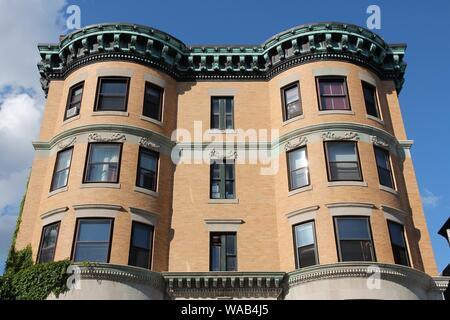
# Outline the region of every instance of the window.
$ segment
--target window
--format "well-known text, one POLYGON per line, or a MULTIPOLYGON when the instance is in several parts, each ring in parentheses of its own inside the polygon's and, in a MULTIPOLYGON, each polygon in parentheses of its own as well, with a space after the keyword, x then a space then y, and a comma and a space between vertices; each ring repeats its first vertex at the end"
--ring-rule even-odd
POLYGON ((376 93, 376 88, 372 85, 368 83, 363 81, 362 84, 363 91, 366 109, 367 114, 372 116, 375 117, 379 118, 378 108, 377 104, 376 93))
POLYGON ((131 241, 130 253, 129 258, 129 265, 135 266, 143 268, 150 269, 151 267, 152 252, 153 230, 153 226, 148 225, 141 223, 133 222, 132 226, 131 241))
POLYGON ((298 149, 287 152, 288 157, 289 183, 289 191, 293 190, 309 185, 309 177, 308 164, 306 152, 306 146, 298 149))
POLYGON ((281 89, 282 93, 282 98, 284 117, 284 122, 295 117, 302 115, 302 109, 300 97, 299 84, 295 83, 296 84, 291 84, 281 89))
POLYGON ((374 261, 374 253, 369 222, 368 218, 360 217, 341 217, 339 218, 335 218, 336 233, 338 242, 339 256, 340 261, 374 261))
POLYGON ((66 120, 73 117, 78 115, 80 111, 83 92, 84 85, 84 81, 80 83, 76 84, 70 88, 64 117, 64 120, 66 120))
POLYGON ((362 174, 360 168, 359 160, 356 142, 326 142, 326 154, 328 165, 328 175, 329 181, 362 181, 362 174))
POLYGON ((297 268, 301 268, 314 265, 318 263, 316 250, 315 229, 314 223, 315 222, 311 221, 294 226, 295 241, 296 257, 296 262, 297 268))
POLYGON ((380 184, 387 187, 394 189, 395 187, 391 167, 390 160, 390 156, 388 151, 382 148, 374 146, 375 155, 378 173, 379 179, 380 184))
POLYGON ((210 271, 237 271, 237 252, 236 233, 211 233, 210 238, 210 255, 211 253, 210 262, 210 271))
POLYGON ((210 199, 235 199, 235 165, 234 160, 222 160, 216 160, 211 164, 210 171, 211 169, 210 176, 211 180, 210 191, 210 199))
POLYGON ((350 110, 350 106, 348 98, 346 81, 346 77, 317 77, 317 83, 319 99, 319 106, 320 110, 350 110))
POLYGON ((50 191, 53 191, 67 186, 70 169, 72 156, 73 148, 71 148, 58 152, 54 169, 51 186, 50 191))
POLYGON ((211 129, 218 129, 222 130, 229 129, 234 129, 234 97, 211 97, 211 129))
POLYGON ((410 266, 409 261, 406 243, 404 235, 404 229, 402 225, 392 221, 388 221, 388 226, 391 242, 394 258, 395 263, 401 265, 410 266))
POLYGON ((146 81, 145 88, 143 114, 145 116, 156 120, 161 121, 162 107, 163 89, 151 83, 147 82, 146 81))
POLYGON ((57 222, 43 227, 38 255, 37 261, 40 263, 50 262, 54 260, 54 256, 59 232, 60 222, 57 222))
POLYGON ((74 252, 73 258, 74 262, 81 262, 85 261, 92 262, 102 262, 106 263, 109 262, 109 258, 111 239, 113 224, 113 219, 78 219, 77 224, 77 228, 74 252))
POLYGON ((138 168, 137 177, 137 183, 136 181, 137 186, 151 190, 156 192, 157 186, 157 179, 158 161, 159 155, 158 153, 142 147, 140 147, 139 152, 138 168))
POLYGON ((102 182, 103 183, 117 183, 119 179, 121 149, 122 145, 117 143, 90 143, 88 149, 88 158, 84 181, 86 183, 102 182))
POLYGON ((128 94, 129 78, 121 77, 106 77, 102 78, 99 78, 96 105, 95 111, 127 111, 127 100, 128 94))

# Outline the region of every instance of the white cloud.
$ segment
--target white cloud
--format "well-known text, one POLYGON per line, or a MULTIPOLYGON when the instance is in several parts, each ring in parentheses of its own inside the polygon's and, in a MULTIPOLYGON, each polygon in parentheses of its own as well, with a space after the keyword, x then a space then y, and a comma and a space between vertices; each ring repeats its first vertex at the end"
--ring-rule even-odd
MULTIPOLYGON (((0 158, 0 179, 7 179, 12 173, 20 171, 30 166, 33 153, 33 148, 31 142, 36 137, 38 133, 42 107, 40 103, 35 99, 26 94, 21 94, 7 97, 0 106, 0 150, 2 150, 2 155, 0 158)), ((0 209, 4 204, 2 192, 0 195, 0 209)))
POLYGON ((39 75, 36 65, 40 58, 37 47, 37 43, 53 43, 57 41, 62 29, 62 23, 60 11, 65 4, 65 0, 31 0, 27 1, 9 0, 2 0, 0 3, 0 33, 2 58, 0 60, 0 88, 7 85, 15 87, 31 88, 40 93, 39 75))
MULTIPOLYGON (((0 51, 2 55, 0 61, 0 204, 0 214, 7 208, 17 207, 23 195, 33 156, 33 148, 30 142, 37 137, 44 103, 44 99, 39 80, 39 75, 36 64, 40 59, 37 47, 38 43, 56 43, 63 29, 61 10, 65 7, 65 0, 30 0, 26 1, 10 0, 0 0, 0 51)), ((15 210, 7 210, 9 215, 0 216, 0 275, 15 225, 16 216, 10 214, 15 210)))
POLYGON ((440 197, 435 195, 434 193, 427 189, 425 189, 425 193, 421 195, 422 203, 426 206, 433 207, 433 208, 437 207, 439 203, 440 197))

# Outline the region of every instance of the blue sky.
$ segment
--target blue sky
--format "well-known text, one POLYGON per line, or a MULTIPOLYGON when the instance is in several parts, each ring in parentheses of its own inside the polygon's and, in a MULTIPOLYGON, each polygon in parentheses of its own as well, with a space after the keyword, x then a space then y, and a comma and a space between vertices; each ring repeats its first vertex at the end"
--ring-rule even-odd
MULTIPOLYGON (((243 1, 140 1, 136 0, 118 1, 98 0, 94 1, 34 0, 20 4, 13 0, 5 0, 0 7, 0 37, 21 38, 17 46, 26 46, 20 56, 9 56, 0 67, 21 65, 23 70, 8 73, 8 79, 0 79, 0 116, 19 102, 42 113, 43 100, 37 81, 38 72, 35 66, 37 42, 57 42, 57 35, 65 32, 61 23, 65 18, 65 8, 72 3, 81 7, 81 26, 105 22, 128 22, 148 25, 167 32, 188 44, 259 44, 278 32, 304 23, 322 21, 341 21, 365 26, 368 15, 365 10, 373 3, 381 8, 381 29, 375 31, 390 43, 406 42, 408 46, 406 57, 408 64, 405 84, 400 95, 400 101, 409 138, 415 141, 412 152, 439 272, 450 262, 450 251, 447 242, 436 233, 450 214, 450 171, 449 166, 450 150, 445 144, 450 134, 450 97, 447 85, 447 74, 450 69, 448 55, 450 44, 448 40, 448 22, 450 18, 450 1, 329 1, 243 1), (21 61, 31 61, 29 65, 21 61)), ((8 158, 23 159, 12 169, 0 171, 0 275, 6 253, 6 240, 12 231, 7 225, 13 220, 33 154, 28 142, 37 135, 37 125, 29 130, 29 136, 21 136, 24 152, 13 156, 17 147, 10 147, 13 153, 8 158), (17 191, 6 197, 1 192, 12 188, 17 191)), ((3 129, 0 117, 0 147, 8 146, 5 141, 9 136, 16 137, 17 133, 3 129)), ((5 153, 1 152, 0 167, 5 161, 9 166, 5 153)), ((2 41, 0 48, 3 55, 7 41, 2 41)))

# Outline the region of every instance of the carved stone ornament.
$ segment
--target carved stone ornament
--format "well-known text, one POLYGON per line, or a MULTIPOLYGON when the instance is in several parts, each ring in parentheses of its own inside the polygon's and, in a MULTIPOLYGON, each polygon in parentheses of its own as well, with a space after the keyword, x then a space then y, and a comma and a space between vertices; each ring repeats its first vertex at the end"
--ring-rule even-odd
POLYGON ((323 140, 327 141, 330 140, 359 140, 359 137, 358 133, 352 132, 346 132, 342 134, 338 134, 334 132, 329 132, 331 131, 324 133, 322 136, 323 140))
POLYGON ((100 135, 97 133, 90 133, 88 137, 88 141, 90 142, 94 141, 95 142, 122 142, 126 140, 126 138, 125 134, 116 133, 112 135, 104 136, 100 135))
POLYGON ((301 136, 300 137, 293 139, 287 142, 284 146, 285 151, 289 151, 298 147, 304 146, 308 141, 307 137, 301 136))
POLYGON ((216 148, 214 148, 209 151, 209 155, 210 159, 225 159, 223 158, 230 159, 237 159, 238 157, 238 152, 235 150, 228 150, 228 151, 225 149, 216 150, 216 148))
POLYGON ((374 145, 382 147, 389 147, 389 144, 384 140, 376 136, 372 136, 371 138, 371 142, 372 141, 374 145))
POLYGON ((139 145, 147 148, 154 149, 159 149, 160 147, 161 146, 157 144, 152 141, 151 140, 150 138, 146 137, 141 137, 141 139, 139 141, 139 145))
POLYGON ((57 144, 57 150, 59 151, 70 147, 74 145, 76 141, 77 138, 75 137, 72 138, 64 141, 62 141, 57 144))

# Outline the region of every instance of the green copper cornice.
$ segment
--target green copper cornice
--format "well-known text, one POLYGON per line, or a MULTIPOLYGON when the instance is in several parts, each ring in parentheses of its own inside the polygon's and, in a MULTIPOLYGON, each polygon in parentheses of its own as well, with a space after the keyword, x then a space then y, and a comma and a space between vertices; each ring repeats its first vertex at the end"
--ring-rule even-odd
POLYGON ((291 67, 316 60, 342 60, 368 67, 384 79, 395 80, 399 92, 402 86, 406 64, 403 59, 406 47, 404 44, 387 45, 382 38, 368 30, 354 25, 332 22, 327 22, 299 26, 276 35, 259 45, 211 45, 189 46, 167 33, 141 25, 120 23, 112 24, 102 24, 85 27, 62 38, 59 44, 42 44, 38 46, 42 61, 38 64, 43 89, 47 92, 49 80, 55 79, 63 79, 73 70, 86 64, 109 60, 128 61, 145 65, 159 69, 180 81, 211 80, 267 80, 291 67))

